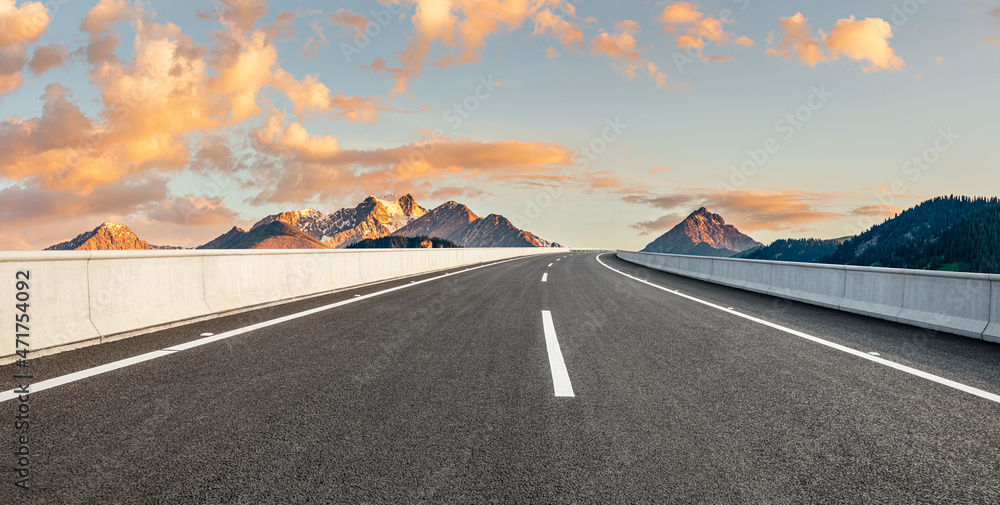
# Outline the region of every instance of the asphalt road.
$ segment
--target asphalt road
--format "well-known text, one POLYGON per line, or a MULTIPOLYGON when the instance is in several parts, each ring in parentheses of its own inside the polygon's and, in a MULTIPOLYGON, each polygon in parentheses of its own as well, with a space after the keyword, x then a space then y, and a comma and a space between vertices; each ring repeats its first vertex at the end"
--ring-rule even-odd
MULTIPOLYGON (((916 503, 1000 503, 1000 404, 825 346, 633 280, 602 265, 595 253, 521 259, 422 283, 31 394, 30 491, 14 486, 16 400, 0 403, 5 468, 0 503, 916 503), (558 396, 562 379, 571 381, 572 396, 558 396), (548 310, 555 335, 547 335, 542 312, 548 310), (554 372, 557 356, 565 364, 565 378, 554 372)), ((776 299, 649 270, 605 254, 599 258, 609 266, 681 293, 975 388, 1000 394, 1000 346, 776 299)), ((204 322, 32 361, 36 382, 195 340, 203 333, 219 333, 410 283, 409 279, 204 322)), ((15 366, 0 367, 0 382, 10 390, 15 366)))

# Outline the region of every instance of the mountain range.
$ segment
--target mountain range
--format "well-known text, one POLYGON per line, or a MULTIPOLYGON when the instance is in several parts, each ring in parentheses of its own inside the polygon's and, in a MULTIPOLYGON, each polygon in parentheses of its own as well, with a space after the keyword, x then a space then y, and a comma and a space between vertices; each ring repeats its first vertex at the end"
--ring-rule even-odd
MULTIPOLYGON (((418 204, 410 194, 399 198, 392 196, 381 198, 369 197, 355 207, 341 209, 329 215, 312 209, 284 212, 266 217, 257 222, 248 230, 235 227, 196 249, 309 249, 342 248, 367 239, 376 239, 390 236, 405 237, 428 237, 442 239, 462 247, 560 247, 529 232, 517 228, 503 216, 492 214, 484 218, 479 217, 463 204, 451 201, 429 211, 418 204)), ((114 249, 121 250, 168 249, 173 247, 152 246, 135 235, 126 225, 106 223, 91 232, 82 234, 73 240, 55 245, 47 249, 114 249)))
POLYGON ((642 251, 656 253, 690 255, 722 257, 731 257, 741 252, 764 245, 741 232, 735 227, 726 223, 722 216, 712 213, 703 207, 693 213, 673 228, 646 246, 642 251))

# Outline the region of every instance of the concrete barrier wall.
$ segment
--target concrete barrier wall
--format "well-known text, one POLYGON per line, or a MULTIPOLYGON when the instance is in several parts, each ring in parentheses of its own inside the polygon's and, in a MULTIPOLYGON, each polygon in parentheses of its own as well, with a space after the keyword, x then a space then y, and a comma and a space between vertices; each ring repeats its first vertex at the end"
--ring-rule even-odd
POLYGON ((621 251, 617 254, 621 259, 659 270, 770 295, 868 316, 1000 343, 1000 275, 971 274, 749 260, 655 254, 621 251))
POLYGON ((0 364, 13 362, 16 350, 15 333, 16 271, 30 271, 28 308, 29 356, 61 351, 125 337, 197 319, 401 277, 529 255, 567 253, 569 249, 497 248, 485 249, 336 250, 332 251, 294 250, 242 251, 78 251, 0 252, 0 302, 3 306, 0 332, 9 337, 0 339, 0 364))
POLYGON ((1000 275, 991 275, 992 290, 991 299, 991 311, 990 322, 983 336, 988 341, 1000 343, 1000 275))

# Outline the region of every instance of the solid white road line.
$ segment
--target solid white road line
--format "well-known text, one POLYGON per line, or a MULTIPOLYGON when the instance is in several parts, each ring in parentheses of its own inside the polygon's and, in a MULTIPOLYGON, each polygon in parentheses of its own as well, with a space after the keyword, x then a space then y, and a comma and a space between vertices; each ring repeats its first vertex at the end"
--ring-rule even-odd
MULTIPOLYGON (((455 275, 525 258, 521 257, 501 261, 466 269, 459 272, 451 272, 438 276, 397 286, 365 295, 356 295, 349 299, 256 324, 184 343, 166 349, 155 351, 107 364, 39 382, 30 385, 30 393, 34 393, 136 364, 239 335, 255 330, 279 324, 386 294, 455 275)), ((0 403, 17 398, 14 390, 0 392, 0 403)))
POLYGON ((610 270, 652 287, 701 304, 804 339, 901 371, 990 401, 1000 403, 1000 396, 989 392, 910 367, 861 351, 829 341, 730 309, 687 295, 678 292, 647 281, 618 270, 604 263, 600 258, 602 254, 597 256, 597 261, 610 270))
POLYGON ((554 387, 554 393, 556 397, 573 397, 575 396, 565 363, 559 345, 550 311, 542 311, 543 324, 546 344, 550 365, 554 387))
POLYGON ((547 273, 543 273, 542 279, 541 282, 547 282, 547 273))

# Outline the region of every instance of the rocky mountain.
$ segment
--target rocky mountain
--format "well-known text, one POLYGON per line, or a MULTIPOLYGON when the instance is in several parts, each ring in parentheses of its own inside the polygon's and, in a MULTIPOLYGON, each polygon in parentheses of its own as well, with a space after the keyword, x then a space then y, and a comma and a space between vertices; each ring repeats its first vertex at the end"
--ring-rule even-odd
POLYGON ((319 240, 323 238, 325 233, 332 227, 332 221, 330 217, 318 211, 311 209, 305 209, 300 211, 291 211, 265 217, 252 226, 251 230, 260 227, 268 225, 276 221, 285 223, 319 240))
POLYGON ((735 227, 726 223, 722 217, 702 207, 690 215, 675 227, 646 246, 642 251, 646 252, 725 257, 731 257, 743 251, 764 245, 742 233, 735 227))
POLYGON ((529 232, 518 229, 508 220, 500 215, 493 214, 481 219, 466 206, 457 202, 450 201, 434 209, 402 228, 394 232, 393 236, 427 236, 441 238, 455 243, 462 247, 558 247, 560 246, 542 239, 529 232))
POLYGON ((324 249, 329 248, 308 234, 283 221, 274 220, 267 224, 253 227, 249 232, 235 227, 228 232, 208 243, 197 248, 200 249, 324 249))
POLYGON ((151 245, 140 238, 125 225, 105 222, 93 230, 78 235, 75 239, 48 247, 44 250, 150 250, 160 248, 151 245))
POLYGON ((328 247, 340 248, 363 239, 384 237, 427 213, 427 210, 417 204, 411 195, 406 195, 400 198, 389 196, 383 199, 369 197, 355 208, 346 208, 329 215, 310 209, 288 212, 269 216, 254 224, 251 230, 277 221, 285 223, 324 243, 328 247))

